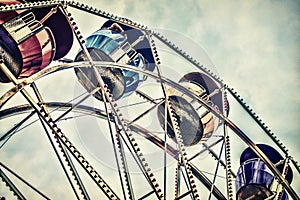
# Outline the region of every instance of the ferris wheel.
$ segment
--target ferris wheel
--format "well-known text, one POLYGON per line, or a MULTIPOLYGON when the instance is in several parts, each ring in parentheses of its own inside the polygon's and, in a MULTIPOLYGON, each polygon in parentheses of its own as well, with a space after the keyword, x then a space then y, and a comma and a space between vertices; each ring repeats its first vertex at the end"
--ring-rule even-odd
MULTIPOLYGON (((72 1, 56 1, 13 0, 0 2, 0 79, 1 83, 0 112, 0 187, 0 195, 2 199, 159 199, 299 199, 294 183, 299 183, 300 166, 284 145, 237 93, 220 78, 214 70, 202 63, 210 60, 205 54, 203 58, 194 58, 175 44, 183 38, 177 35, 178 41, 170 41, 168 36, 132 21, 84 4, 72 1), (85 37, 80 28, 84 26, 76 22, 76 13, 80 11, 88 19, 99 20, 99 26, 85 37), (238 120, 233 120, 231 116, 238 109, 243 113, 243 124, 238 120)), ((184 42, 192 47, 192 42, 185 38, 184 42)))

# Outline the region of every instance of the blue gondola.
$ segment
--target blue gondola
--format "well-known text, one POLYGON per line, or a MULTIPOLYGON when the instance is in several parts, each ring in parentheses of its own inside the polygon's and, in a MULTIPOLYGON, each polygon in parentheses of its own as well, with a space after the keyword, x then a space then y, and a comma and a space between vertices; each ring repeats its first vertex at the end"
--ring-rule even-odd
MULTIPOLYGON (((133 29, 127 26, 108 21, 98 30, 89 36, 86 40, 86 47, 90 54, 93 61, 103 61, 127 64, 140 69, 154 71, 154 61, 149 42, 140 30, 133 29)), ((103 80, 110 90, 115 100, 129 95, 136 90, 139 84, 145 79, 145 75, 128 70, 106 67, 97 69, 103 80)), ((95 87, 99 85, 93 70, 86 68, 84 69, 75 69, 75 72, 80 82, 88 91, 92 91, 95 87)), ((87 60, 87 58, 83 51, 80 51, 76 56, 75 61, 82 61, 87 60)), ((93 94, 97 99, 102 100, 102 96, 100 92, 93 94)))
MULTIPOLYGON (((237 195, 237 199, 241 200, 250 198, 254 200, 267 199, 265 198, 271 197, 275 193, 270 189, 274 181, 274 175, 267 166, 253 151, 249 146, 247 149, 245 149, 240 158, 240 166, 237 173, 236 183, 237 195)), ((256 144, 261 149, 281 173, 284 166, 283 162, 284 160, 282 156, 273 148, 267 145, 263 144, 256 144)), ((293 176, 292 170, 289 166, 285 177, 288 182, 291 183, 293 176)), ((281 195, 281 200, 288 200, 288 195, 284 190, 281 195)))

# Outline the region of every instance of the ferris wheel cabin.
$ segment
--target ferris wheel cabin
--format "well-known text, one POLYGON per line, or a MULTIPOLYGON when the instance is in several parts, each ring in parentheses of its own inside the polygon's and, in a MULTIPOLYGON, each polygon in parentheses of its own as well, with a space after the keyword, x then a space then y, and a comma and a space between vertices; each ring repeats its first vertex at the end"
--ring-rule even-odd
MULTIPOLYGON (((63 13, 59 9, 49 8, 38 8, 1 12, 0 19, 0 49, 3 62, 14 76, 19 79, 26 78, 41 70, 51 63, 51 61, 59 59, 66 55, 69 51, 73 43, 73 33, 63 13)), ((4 1, 0 1, 0 5, 12 5, 27 2, 34 2, 34 0, 20 1, 13 0, 9 1, 4 1)), ((0 71, 0 82, 11 82, 3 71, 0 71)))
MULTIPOLYGON (((238 200, 249 199, 257 200, 271 198, 269 199, 273 199, 272 195, 275 195, 273 191, 276 190, 276 184, 274 175, 264 162, 258 157, 250 147, 248 147, 242 152, 240 159, 240 166, 237 173, 236 183, 236 187, 237 193, 236 195, 238 200)), ((265 154, 281 173, 283 173, 287 181, 291 184, 293 177, 293 173, 289 165, 285 170, 284 163, 284 159, 273 147, 263 144, 256 144, 265 154)), ((280 194, 278 199, 283 200, 287 200, 289 195, 283 190, 280 194)))
MULTIPOLYGON (((101 61, 117 63, 128 65, 138 69, 153 71, 154 69, 154 60, 149 42, 142 31, 132 28, 122 24, 115 23, 109 20, 98 30, 86 38, 85 46, 93 61, 101 61)), ((100 67, 102 68, 97 68, 97 70, 113 96, 114 99, 116 100, 131 94, 146 77, 140 73, 135 72, 131 70, 127 70, 119 68, 107 67, 100 67)), ((94 71, 90 68, 75 68, 75 72, 80 82, 86 90, 90 92, 100 85, 99 84, 94 71)), ((75 61, 88 61, 88 57, 84 51, 80 50, 75 59, 75 61)), ((100 91, 93 95, 99 100, 103 100, 101 93, 100 91)))
MULTIPOLYGON (((168 92, 170 102, 174 110, 184 145, 190 146, 207 141, 217 129, 221 123, 221 120, 217 118, 214 114, 194 99, 180 91, 170 88, 168 92)), ((179 84, 191 91, 199 97, 205 100, 207 104, 218 110, 227 114, 229 109, 227 101, 220 90, 220 86, 206 74, 198 72, 193 72, 185 75, 179 80, 179 84)), ((165 129, 165 102, 158 107, 158 118, 161 126, 165 129)), ((174 129, 169 114, 167 114, 167 133, 171 139, 176 140, 174 129)))

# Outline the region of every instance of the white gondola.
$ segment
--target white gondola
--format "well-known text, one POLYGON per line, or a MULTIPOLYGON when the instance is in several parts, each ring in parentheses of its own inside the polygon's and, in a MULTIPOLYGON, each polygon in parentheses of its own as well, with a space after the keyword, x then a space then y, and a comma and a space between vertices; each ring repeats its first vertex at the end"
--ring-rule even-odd
MULTIPOLYGON (((168 92, 169 97, 175 111, 176 115, 183 141, 184 145, 189 146, 204 142, 208 140, 215 132, 222 122, 211 112, 202 105, 195 100, 191 98, 179 91, 173 89, 169 89, 168 92)), ((223 96, 219 85, 209 77, 203 73, 197 72, 193 72, 185 75, 178 81, 181 85, 190 90, 206 101, 206 103, 212 106, 219 111, 223 111, 224 106, 225 98, 223 102, 223 96)), ((165 104, 161 104, 158 108, 158 118, 162 127, 165 129, 165 119, 164 115, 165 111, 165 104)), ((175 142, 175 134, 168 114, 168 127, 167 132, 170 138, 172 138, 175 142)), ((227 109, 225 113, 229 113, 227 109)))

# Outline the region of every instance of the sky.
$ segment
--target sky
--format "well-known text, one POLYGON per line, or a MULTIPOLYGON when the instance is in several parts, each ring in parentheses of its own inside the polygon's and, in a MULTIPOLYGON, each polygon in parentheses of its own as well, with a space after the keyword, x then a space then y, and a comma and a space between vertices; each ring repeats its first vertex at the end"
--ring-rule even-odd
MULTIPOLYGON (((132 0, 94 1, 90 0, 81 2, 146 25, 151 29, 166 33, 174 43, 180 44, 188 52, 205 64, 222 78, 226 84, 235 89, 287 147, 294 158, 299 161, 298 146, 300 142, 298 135, 300 128, 299 120, 300 102, 299 90, 300 40, 300 1, 294 0, 237 1, 231 0, 222 1, 218 0, 206 1, 208 0, 169 1, 165 0, 159 1, 150 0, 146 1, 132 0)), ((26 139, 20 136, 16 139, 11 141, 4 150, 0 151, 0 158, 18 169, 25 157, 34 158, 32 165, 22 164, 21 172, 29 174, 33 167, 42 168, 47 166, 48 154, 42 154, 43 149, 38 151, 31 145, 20 146, 28 140, 40 142, 45 148, 50 148, 44 138, 40 140, 38 136, 26 133, 26 139)), ((74 93, 69 94, 55 87, 58 80, 62 89, 68 87, 72 91, 81 86, 73 79, 66 78, 67 72, 56 79, 47 78, 39 85, 48 92, 44 92, 45 99, 56 100, 71 98, 74 93)), ((268 141, 247 115, 240 109, 233 99, 229 97, 231 107, 229 118, 245 129, 249 137, 260 143, 268 141)), ((76 10, 70 9, 83 35, 86 36, 96 30, 103 23, 102 19, 94 18, 76 10)), ((48 180, 43 187, 56 188, 56 181, 50 181, 52 176, 58 178, 61 173, 57 175, 55 171, 50 170, 46 173, 40 170, 38 176, 33 177, 33 181, 42 177, 48 180)), ((241 152, 241 148, 246 147, 233 135, 232 151, 234 156, 238 156, 241 152)), ((168 49, 166 54, 160 53, 165 56, 164 66, 171 68, 178 60, 168 61, 168 49)), ((75 45, 67 57, 73 58, 79 47, 75 45)), ((294 186, 300 194, 299 174, 294 172, 298 179, 294 186)), ((1 94, 12 85, 0 85, 1 94)), ((64 191, 60 187, 58 197, 64 197, 64 191)), ((10 104, 23 102, 16 97, 10 104)), ((177 69, 174 73, 181 74, 183 69, 177 69)), ((68 128, 72 130, 81 130, 76 126, 68 128)), ((79 136, 74 136, 75 141, 80 140, 79 136)), ((93 149, 87 149, 94 155, 93 149)), ((55 158, 51 157, 51 162, 55 162, 55 158)), ((233 165, 238 168, 238 163, 233 165)), ((161 45, 161 50, 165 49, 161 45)), ((1 189, 4 184, 0 184, 1 189)))

